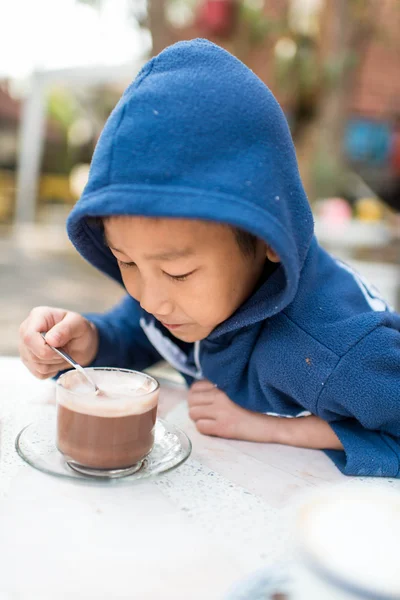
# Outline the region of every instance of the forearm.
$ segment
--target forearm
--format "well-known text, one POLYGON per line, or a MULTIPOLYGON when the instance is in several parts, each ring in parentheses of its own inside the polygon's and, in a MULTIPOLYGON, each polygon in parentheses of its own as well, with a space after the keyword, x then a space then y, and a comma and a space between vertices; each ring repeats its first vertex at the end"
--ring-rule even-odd
POLYGON ((328 423, 315 416, 292 418, 276 417, 247 411, 249 420, 246 427, 243 421, 243 434, 246 429, 247 435, 241 435, 242 439, 248 439, 252 441, 274 443, 298 447, 314 449, 332 449, 339 450, 343 449, 341 442, 328 423))
POLYGON ((290 419, 284 418, 277 418, 278 422, 276 428, 276 443, 292 446, 305 448, 327 450, 342 450, 343 447, 339 439, 327 422, 315 416, 302 417, 290 419))

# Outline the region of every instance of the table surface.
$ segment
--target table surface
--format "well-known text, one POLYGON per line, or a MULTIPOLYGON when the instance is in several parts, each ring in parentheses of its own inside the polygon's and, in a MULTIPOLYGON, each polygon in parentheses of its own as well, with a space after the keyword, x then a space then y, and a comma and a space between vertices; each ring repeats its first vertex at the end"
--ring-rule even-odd
MULTIPOLYGON (((19 458, 14 449, 15 437, 22 427, 38 418, 54 400, 54 383, 35 380, 16 358, 0 358, 0 553, 1 559, 0 600, 123 599, 222 600, 233 584, 264 566, 284 564, 290 556, 293 519, 297 508, 307 494, 324 485, 351 485, 353 480, 342 476, 323 452, 205 437, 199 434, 188 417, 185 387, 163 384, 158 414, 183 429, 193 441, 193 451, 189 460, 174 472, 128 485, 98 485, 59 479, 36 471, 19 458)), ((360 485, 400 486, 400 481, 368 480, 360 485)))

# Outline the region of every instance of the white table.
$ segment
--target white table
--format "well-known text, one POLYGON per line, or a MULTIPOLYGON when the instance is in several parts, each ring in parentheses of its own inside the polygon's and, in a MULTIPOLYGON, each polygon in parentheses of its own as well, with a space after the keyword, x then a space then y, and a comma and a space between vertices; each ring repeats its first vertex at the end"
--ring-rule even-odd
MULTIPOLYGON (((0 422, 1 426, 0 483, 0 600, 122 599, 155 600, 222 600, 232 584, 263 566, 284 560, 291 553, 290 534, 292 517, 305 492, 331 482, 348 485, 353 481, 342 476, 322 452, 209 438, 198 434, 187 414, 185 388, 164 386, 161 398, 160 414, 186 431, 193 443, 192 456, 182 467, 155 480, 145 480, 132 485, 100 486, 63 480, 40 473, 24 463, 14 451, 14 440, 19 430, 45 410, 43 404, 54 402, 53 383, 36 381, 16 358, 1 358, 0 363, 0 422)), ((369 482, 363 485, 399 486, 400 482, 369 482)))

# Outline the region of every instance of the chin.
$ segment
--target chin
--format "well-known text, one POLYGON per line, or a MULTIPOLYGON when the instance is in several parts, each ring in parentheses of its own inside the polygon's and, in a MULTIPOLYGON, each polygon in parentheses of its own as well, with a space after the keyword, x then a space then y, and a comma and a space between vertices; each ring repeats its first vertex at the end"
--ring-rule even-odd
POLYGON ((203 340, 204 339, 208 336, 210 332, 206 333, 206 334, 199 332, 198 333, 194 332, 187 333, 181 332, 180 333, 176 332, 172 332, 174 337, 175 337, 180 340, 188 343, 192 343, 203 340))

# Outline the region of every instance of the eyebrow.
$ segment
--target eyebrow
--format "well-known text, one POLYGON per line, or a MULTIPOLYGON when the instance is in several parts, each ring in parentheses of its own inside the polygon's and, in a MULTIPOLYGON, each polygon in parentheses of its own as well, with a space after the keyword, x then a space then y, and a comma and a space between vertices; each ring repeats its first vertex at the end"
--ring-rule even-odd
POLYGON ((145 258, 149 260, 173 260, 179 258, 186 257, 194 254, 193 249, 189 248, 185 248, 180 250, 172 250, 164 252, 157 253, 155 254, 145 255, 145 258))
MULTIPOLYGON (((194 254, 194 250, 188 246, 187 248, 179 249, 172 250, 158 253, 145 255, 144 258, 148 260, 173 260, 179 258, 190 256, 194 254)), ((119 253, 125 254, 124 251, 113 246, 111 244, 107 238, 105 231, 104 232, 104 241, 107 246, 112 250, 119 253)))

